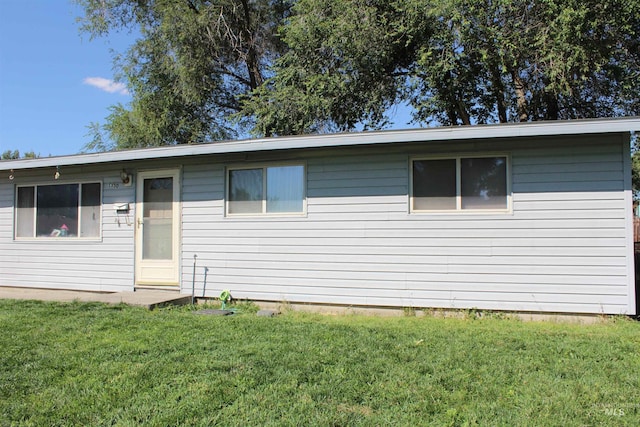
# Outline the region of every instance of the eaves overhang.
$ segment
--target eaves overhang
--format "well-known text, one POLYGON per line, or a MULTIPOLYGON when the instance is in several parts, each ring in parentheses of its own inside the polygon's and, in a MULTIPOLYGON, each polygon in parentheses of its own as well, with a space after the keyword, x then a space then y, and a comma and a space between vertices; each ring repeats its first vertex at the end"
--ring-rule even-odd
POLYGON ((246 153, 268 151, 348 147, 383 144, 430 143, 466 140, 485 140, 506 138, 545 137, 555 136, 624 133, 640 131, 640 116, 620 118, 516 123, 485 125, 439 127, 402 130, 393 130, 281 137, 229 141, 199 144, 125 150, 99 153, 92 153, 31 159, 8 160, 0 161, 0 170, 19 170, 40 168, 100 164, 221 154, 246 153))

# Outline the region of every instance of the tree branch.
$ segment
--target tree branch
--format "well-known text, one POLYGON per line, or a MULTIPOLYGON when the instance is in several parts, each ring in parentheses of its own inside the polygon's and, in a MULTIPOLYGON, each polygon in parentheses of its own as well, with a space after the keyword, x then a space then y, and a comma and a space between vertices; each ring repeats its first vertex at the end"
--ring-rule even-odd
POLYGON ((191 0, 187 0, 187 6, 193 11, 197 14, 200 14, 200 12, 197 8, 193 3, 191 0))

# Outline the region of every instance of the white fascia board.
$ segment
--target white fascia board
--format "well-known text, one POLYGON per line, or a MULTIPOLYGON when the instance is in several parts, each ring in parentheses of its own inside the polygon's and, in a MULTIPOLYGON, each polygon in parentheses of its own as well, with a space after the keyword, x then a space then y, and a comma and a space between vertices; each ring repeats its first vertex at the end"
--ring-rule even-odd
POLYGON ((590 134, 627 133, 640 130, 640 117, 623 118, 516 123, 489 125, 459 126, 398 130, 298 136, 254 139, 189 145, 185 145, 84 154, 43 158, 0 161, 0 170, 8 171, 13 170, 75 165, 85 165, 116 162, 208 155, 298 149, 339 147, 382 144, 423 143, 462 140, 486 140, 490 139, 590 134))

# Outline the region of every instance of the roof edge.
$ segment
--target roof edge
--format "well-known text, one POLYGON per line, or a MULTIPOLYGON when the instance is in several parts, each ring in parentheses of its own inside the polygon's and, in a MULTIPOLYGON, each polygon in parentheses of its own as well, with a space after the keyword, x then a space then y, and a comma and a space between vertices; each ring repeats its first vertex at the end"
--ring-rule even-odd
POLYGON ((424 143, 460 140, 476 140, 481 139, 590 134, 627 133, 640 130, 640 117, 613 118, 497 124, 485 125, 457 126, 396 130, 278 137, 218 142, 202 144, 171 146, 96 153, 79 154, 32 159, 5 160, 0 162, 1 171, 63 166, 98 164, 116 162, 219 154, 313 148, 325 148, 366 145, 420 142, 424 143))

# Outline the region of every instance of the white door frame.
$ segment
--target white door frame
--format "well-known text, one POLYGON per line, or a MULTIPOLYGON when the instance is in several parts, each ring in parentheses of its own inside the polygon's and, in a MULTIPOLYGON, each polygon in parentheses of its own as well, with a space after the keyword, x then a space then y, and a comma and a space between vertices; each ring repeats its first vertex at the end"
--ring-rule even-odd
POLYGON ((135 286, 179 286, 180 260, 180 221, 181 203, 180 190, 181 186, 180 177, 180 169, 164 169, 158 170, 139 171, 137 175, 136 190, 135 231, 135 286), (172 240, 171 259, 143 259, 145 215, 144 202, 145 180, 155 178, 172 178, 173 187, 171 216, 172 224, 171 236, 172 240))

